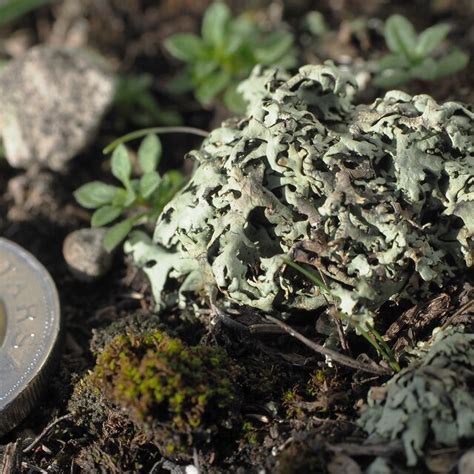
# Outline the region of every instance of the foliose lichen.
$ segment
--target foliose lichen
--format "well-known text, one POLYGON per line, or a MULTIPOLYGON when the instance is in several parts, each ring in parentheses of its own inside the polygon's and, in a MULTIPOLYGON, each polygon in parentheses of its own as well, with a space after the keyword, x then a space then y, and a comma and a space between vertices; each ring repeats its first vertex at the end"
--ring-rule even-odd
POLYGON ((287 270, 284 259, 289 258, 312 265, 323 275, 342 311, 350 315, 361 326, 372 322, 373 310, 388 300, 419 295, 432 284, 442 285, 446 280, 473 263, 474 200, 474 115, 468 106, 453 102, 438 104, 428 95, 411 96, 399 91, 391 91, 370 105, 353 105, 355 81, 330 64, 316 66, 304 66, 293 78, 280 71, 257 68, 240 88, 248 103, 247 118, 229 121, 209 135, 199 150, 189 153, 200 164, 189 183, 168 205, 158 220, 153 242, 142 233, 135 234, 126 246, 138 265, 144 268, 151 281, 157 305, 161 307, 173 301, 166 296, 165 286, 175 280, 180 286, 180 297, 211 287, 217 288, 232 302, 269 311, 280 309, 314 309, 328 304, 323 294, 287 270))
POLYGON ((387 441, 400 439, 403 443, 408 465, 412 467, 429 447, 455 447, 463 440, 474 437, 474 393, 472 389, 472 382, 474 375, 474 334, 452 329, 439 333, 429 351, 411 366, 395 376, 384 386, 373 389, 369 392, 367 409, 361 415, 359 423, 371 437, 387 441))

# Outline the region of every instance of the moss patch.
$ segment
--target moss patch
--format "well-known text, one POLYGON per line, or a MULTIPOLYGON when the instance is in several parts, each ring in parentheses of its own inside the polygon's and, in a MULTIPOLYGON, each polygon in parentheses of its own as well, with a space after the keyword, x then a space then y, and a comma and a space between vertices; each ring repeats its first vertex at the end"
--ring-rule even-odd
POLYGON ((83 383, 91 391, 98 391, 105 400, 127 412, 130 418, 166 456, 184 458, 191 454, 189 447, 210 443, 215 434, 232 427, 223 423, 233 415, 234 421, 239 399, 236 380, 240 371, 230 362, 224 350, 218 347, 196 346, 186 346, 180 339, 170 337, 159 329, 141 334, 130 331, 116 336, 109 341, 98 356, 96 366, 83 383))

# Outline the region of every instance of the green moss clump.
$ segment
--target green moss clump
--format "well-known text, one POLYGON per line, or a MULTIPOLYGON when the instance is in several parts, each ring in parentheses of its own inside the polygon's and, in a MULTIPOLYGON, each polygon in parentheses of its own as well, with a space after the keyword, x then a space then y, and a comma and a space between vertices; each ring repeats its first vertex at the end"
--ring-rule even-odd
POLYGON ((196 346, 188 347, 179 339, 171 337, 157 330, 143 334, 138 334, 131 332, 116 336, 108 342, 98 357, 96 365, 90 376, 91 383, 100 389, 105 398, 128 412, 132 420, 147 432, 165 455, 182 456, 189 446, 203 439, 210 440, 210 435, 223 426, 223 420, 227 420, 238 404, 238 395, 235 381, 239 372, 231 363, 225 352, 219 347, 196 346))
POLYGON ((242 426, 243 436, 243 440, 244 440, 252 447, 254 447, 258 445, 259 440, 258 435, 258 431, 257 429, 252 422, 248 421, 245 421, 242 426))
POLYGON ((333 414, 335 406, 337 411, 349 409, 351 402, 347 394, 347 388, 336 369, 325 368, 323 369, 318 369, 311 373, 305 383, 298 383, 286 391, 282 397, 282 404, 286 411, 287 418, 295 420, 306 420, 306 424, 311 419, 311 415, 316 414, 320 417, 322 415, 329 417, 333 414))

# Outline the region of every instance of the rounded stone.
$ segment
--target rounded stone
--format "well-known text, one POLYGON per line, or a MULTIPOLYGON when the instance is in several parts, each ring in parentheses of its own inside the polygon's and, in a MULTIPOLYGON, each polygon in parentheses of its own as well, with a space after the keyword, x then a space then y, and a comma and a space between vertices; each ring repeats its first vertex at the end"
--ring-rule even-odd
POLYGON ((106 274, 112 265, 113 255, 105 250, 103 243, 107 229, 101 228, 88 228, 78 230, 71 233, 66 237, 63 247, 63 254, 65 259, 72 274, 81 281, 90 282, 97 280, 106 274))
POLYGON ((29 253, 19 246, 0 237, 0 436, 4 435, 25 418, 37 402, 44 384, 57 355, 60 326, 60 311, 59 300, 55 285, 47 270, 29 253))
POLYGON ((465 453, 460 459, 458 465, 458 470, 459 474, 472 474, 474 471, 474 449, 471 449, 465 453))

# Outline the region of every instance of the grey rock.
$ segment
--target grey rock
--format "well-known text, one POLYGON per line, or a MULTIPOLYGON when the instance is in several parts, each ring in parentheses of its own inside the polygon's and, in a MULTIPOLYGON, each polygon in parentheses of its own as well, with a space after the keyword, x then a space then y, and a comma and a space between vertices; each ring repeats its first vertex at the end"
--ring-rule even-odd
POLYGON ((33 48, 20 58, 12 61, 3 70, 0 76, 0 130, 8 162, 14 167, 27 168, 34 166, 44 167, 59 171, 63 169, 68 161, 83 150, 92 140, 104 113, 112 102, 115 91, 115 81, 105 64, 91 54, 79 49, 40 46, 33 48))
POLYGON ((103 242, 107 229, 99 228, 88 228, 75 231, 69 234, 66 238, 63 245, 63 254, 65 259, 72 274, 79 280, 89 282, 95 281, 105 275, 111 267, 113 259, 113 255, 105 250, 103 246, 103 242))

